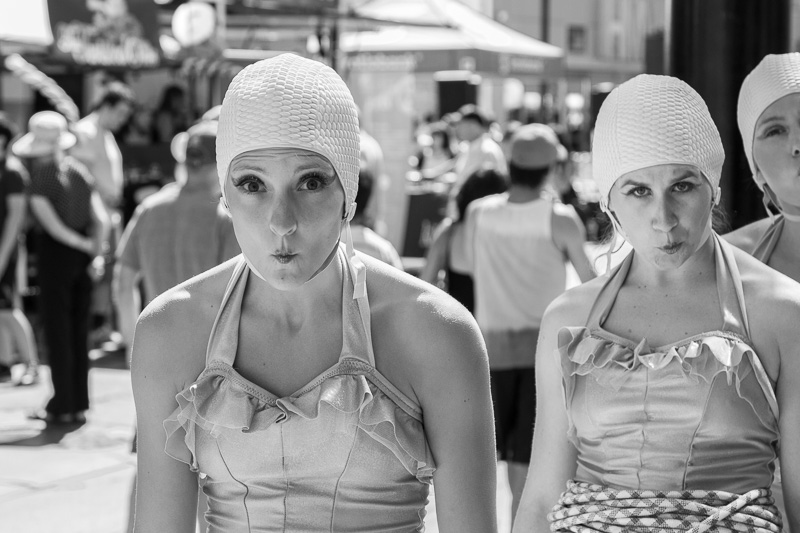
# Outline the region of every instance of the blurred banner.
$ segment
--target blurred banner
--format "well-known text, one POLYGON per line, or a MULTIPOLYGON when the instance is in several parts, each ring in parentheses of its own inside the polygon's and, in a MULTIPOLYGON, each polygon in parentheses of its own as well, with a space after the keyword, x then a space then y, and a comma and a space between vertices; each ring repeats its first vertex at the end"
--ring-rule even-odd
POLYGON ((54 39, 53 48, 56 55, 83 66, 99 67, 151 68, 159 65, 160 57, 156 4, 151 0, 48 0, 49 17, 54 39))

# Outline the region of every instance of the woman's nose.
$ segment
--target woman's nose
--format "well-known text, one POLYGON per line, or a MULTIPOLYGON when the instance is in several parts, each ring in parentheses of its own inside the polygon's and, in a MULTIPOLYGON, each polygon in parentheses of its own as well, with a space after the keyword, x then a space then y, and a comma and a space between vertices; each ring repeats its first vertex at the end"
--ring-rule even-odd
POLYGON ((294 209, 290 201, 286 200, 279 200, 275 206, 270 221, 270 230, 278 236, 282 237, 292 234, 297 228, 297 221, 294 213, 294 209))
POLYGON ((791 138, 791 148, 792 156, 796 157, 800 156, 800 128, 795 128, 792 133, 791 138))
POLYGON ((677 225, 678 219, 671 201, 666 198, 657 202, 653 218, 652 225, 653 229, 663 232, 669 232, 677 225))

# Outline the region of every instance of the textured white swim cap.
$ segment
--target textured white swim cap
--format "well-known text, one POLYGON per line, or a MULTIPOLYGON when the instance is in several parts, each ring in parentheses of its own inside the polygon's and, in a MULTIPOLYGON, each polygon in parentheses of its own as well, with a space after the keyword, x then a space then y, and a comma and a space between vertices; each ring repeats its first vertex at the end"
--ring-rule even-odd
POLYGON ((235 76, 225 95, 219 117, 219 128, 216 147, 218 173, 223 194, 230 164, 237 155, 253 150, 268 148, 297 148, 311 151, 326 157, 334 168, 342 184, 346 199, 346 212, 348 220, 354 215, 359 170, 360 142, 357 109, 349 90, 337 73, 323 63, 287 53, 248 66, 235 76))
POLYGON ((737 114, 738 125, 743 141, 745 153, 753 175, 757 173, 752 153, 756 122, 766 108, 779 99, 790 94, 800 92, 800 52, 792 53, 767 55, 748 75, 743 82, 738 99, 737 114))
POLYGON ((724 151, 719 133, 702 98, 686 83, 674 77, 641 74, 622 84, 610 93, 599 110, 592 146, 592 165, 593 175, 601 195, 601 206, 606 207, 610 190, 618 178, 629 172, 663 164, 684 164, 696 166, 710 182, 716 201, 724 156, 724 151))

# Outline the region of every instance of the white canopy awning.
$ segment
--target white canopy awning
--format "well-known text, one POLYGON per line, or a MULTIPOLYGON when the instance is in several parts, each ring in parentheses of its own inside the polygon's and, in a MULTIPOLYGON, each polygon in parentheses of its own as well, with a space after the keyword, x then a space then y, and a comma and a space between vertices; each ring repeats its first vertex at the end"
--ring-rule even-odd
POLYGON ((0 38, 0 42, 10 42, 45 46, 49 46, 54 42, 48 15, 47 0, 27 0, 23 2, 19 0, 0 0, 0 38))
POLYGON ((341 35, 340 46, 345 53, 383 53, 424 51, 473 51, 486 52, 519 58, 533 58, 550 64, 549 72, 556 63, 560 67, 564 55, 561 48, 538 40, 508 27, 476 11, 456 0, 370 0, 355 8, 358 15, 396 22, 400 26, 388 26, 372 31, 348 32, 341 35), (406 26, 402 23, 438 25, 443 27, 406 26))

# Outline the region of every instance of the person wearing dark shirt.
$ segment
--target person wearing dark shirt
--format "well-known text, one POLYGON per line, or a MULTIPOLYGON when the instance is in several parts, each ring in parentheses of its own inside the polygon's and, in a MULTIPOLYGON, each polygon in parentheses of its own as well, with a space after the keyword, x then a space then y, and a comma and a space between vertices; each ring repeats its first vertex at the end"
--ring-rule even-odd
POLYGON ((34 114, 29 123, 30 132, 12 145, 12 153, 28 161, 31 177, 31 208, 43 230, 38 239, 38 278, 44 335, 54 394, 44 409, 30 414, 31 418, 44 420, 49 423, 82 423, 89 406, 88 381, 88 326, 92 279, 89 272, 99 275, 103 264, 102 252, 107 245, 109 223, 103 204, 92 183, 92 176, 83 164, 64 153, 75 143, 75 136, 67 131, 67 123, 63 116, 50 110, 34 114))
POLYGON ((7 148, 16 134, 16 127, 0 112, 0 338, 3 342, 0 356, 3 362, 0 366, 0 377, 11 377, 11 364, 18 360, 26 364, 26 368, 23 374, 16 378, 16 385, 30 385, 38 381, 38 356, 32 328, 27 318, 18 304, 16 276, 17 264, 17 250, 20 236, 23 232, 27 203, 26 198, 27 174, 19 161, 7 157, 7 148), (19 356, 16 361, 13 357, 14 352, 19 356))

